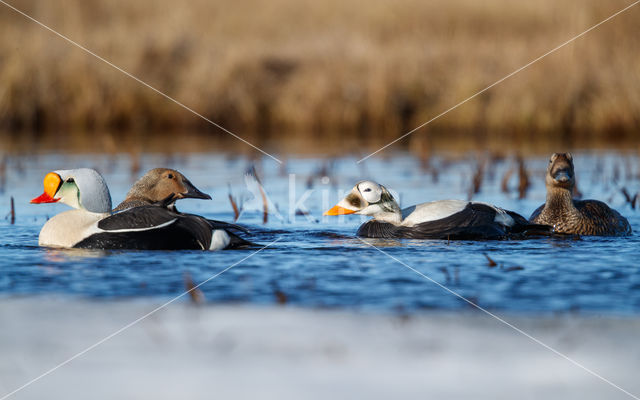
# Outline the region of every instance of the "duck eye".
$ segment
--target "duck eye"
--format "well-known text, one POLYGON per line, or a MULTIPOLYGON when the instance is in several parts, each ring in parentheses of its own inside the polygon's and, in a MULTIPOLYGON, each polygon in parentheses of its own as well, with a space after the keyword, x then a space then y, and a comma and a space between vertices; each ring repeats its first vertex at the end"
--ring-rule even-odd
POLYGON ((174 178, 173 173, 172 175, 171 173, 167 175, 168 180, 169 179, 173 179, 174 178))

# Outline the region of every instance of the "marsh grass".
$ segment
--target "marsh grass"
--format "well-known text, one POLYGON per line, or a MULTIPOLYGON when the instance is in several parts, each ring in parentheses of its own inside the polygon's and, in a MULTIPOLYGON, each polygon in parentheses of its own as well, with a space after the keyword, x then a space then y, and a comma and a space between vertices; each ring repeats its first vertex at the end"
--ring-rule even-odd
MULTIPOLYGON (((317 138, 339 145, 350 143, 382 144, 417 126, 630 3, 626 1, 566 0, 518 1, 433 0, 310 1, 260 0, 223 1, 193 0, 187 2, 151 1, 15 0, 17 7, 239 135, 261 141, 288 138, 306 143, 317 138)), ((428 152, 434 141, 442 140, 545 141, 563 142, 618 141, 637 138, 640 120, 640 7, 636 7, 426 127, 402 143, 428 152)), ((0 5, 0 130, 10 132, 35 131, 34 141, 47 137, 94 141, 99 132, 132 132, 144 138, 159 132, 194 131, 217 137, 226 134, 7 8, 0 5)))

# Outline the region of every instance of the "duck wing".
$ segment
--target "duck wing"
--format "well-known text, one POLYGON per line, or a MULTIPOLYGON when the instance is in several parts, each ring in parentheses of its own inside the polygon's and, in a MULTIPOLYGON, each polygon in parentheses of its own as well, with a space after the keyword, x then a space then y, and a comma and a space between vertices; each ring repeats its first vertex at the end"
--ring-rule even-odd
MULTIPOLYGON (((258 248, 259 245, 244 239, 232 231, 248 234, 251 232, 246 228, 236 224, 210 219, 206 219, 207 222, 212 230, 222 230, 229 236, 229 242, 224 249, 245 249, 258 248)), ((180 215, 191 216, 201 218, 203 218, 196 215, 179 213, 180 215)))
MULTIPOLYGON (((251 232, 248 229, 242 226, 235 224, 216 220, 206 219, 207 222, 212 230, 223 230, 227 234, 229 238, 229 242, 224 249, 246 249, 257 248, 260 246, 252 242, 246 240, 234 233, 233 231, 237 231, 248 234, 251 232)), ((195 216, 190 214, 180 214, 182 215, 186 215, 195 216)))
POLYGON ((463 240, 486 239, 502 239, 508 234, 505 225, 496 221, 497 209, 491 206, 479 203, 468 203, 466 207, 462 210, 445 218, 433 221, 429 221, 418 224, 412 227, 401 227, 400 231, 407 237, 415 238, 463 240))
MULTIPOLYGON (((197 215, 184 213, 179 212, 175 206, 175 202, 177 199, 175 193, 172 193, 160 201, 152 202, 148 199, 136 198, 126 199, 115 208, 112 212, 119 212, 130 208, 146 206, 153 206, 165 208, 181 215, 189 215, 197 217, 197 215)), ((239 231, 245 233, 250 233, 249 230, 239 225, 215 220, 207 219, 212 229, 227 229, 239 231)))
POLYGON ((229 250, 234 249, 232 250, 249 249, 257 249, 261 247, 260 245, 246 240, 239 236, 229 231, 225 230, 225 231, 229 237, 229 242, 225 248, 225 249, 229 250))
POLYGON ((212 229, 207 219, 194 215, 176 213, 164 207, 152 206, 142 206, 128 209, 104 218, 98 222, 94 233, 78 243, 74 247, 81 248, 114 249, 163 250, 193 249, 198 250, 208 249, 211 243, 212 235, 212 229))
MULTIPOLYGON (((508 227, 508 232, 513 235, 514 234, 521 234, 525 236, 547 236, 554 235, 554 229, 552 226, 544 224, 531 222, 525 218, 521 215, 512 211, 504 210, 514 221, 513 225, 508 227)), ((539 209, 541 210, 543 207, 542 205, 539 209)))
POLYGON ((418 223, 411 226, 398 226, 390 223, 374 220, 368 221, 359 228, 357 235, 364 237, 389 238, 432 239, 468 240, 477 239, 496 239, 503 238, 506 234, 505 229, 499 224, 495 222, 496 210, 490 206, 474 203, 468 203, 463 209, 444 218, 418 223))
POLYGON ((207 221, 213 229, 218 229, 233 230, 242 232, 248 234, 251 232, 246 228, 242 226, 235 224, 222 221, 207 219, 207 221))
POLYGON ((356 235, 360 237, 377 238, 398 238, 402 237, 398 231, 399 227, 390 223, 379 221, 374 219, 366 222, 361 225, 358 230, 356 235))
POLYGON ((503 210, 484 203, 473 203, 469 202, 463 209, 444 218, 418 223, 411 226, 397 226, 389 223, 373 220, 366 222, 359 229, 356 235, 366 237, 391 238, 460 240, 505 239, 509 237, 511 233, 521 233, 535 227, 548 233, 550 227, 531 224, 523 217, 515 212, 503 210))
POLYGON ((629 235, 632 231, 628 220, 617 211, 609 207, 606 203, 596 200, 574 200, 574 204, 582 216, 584 221, 582 228, 587 234, 606 235, 629 235))

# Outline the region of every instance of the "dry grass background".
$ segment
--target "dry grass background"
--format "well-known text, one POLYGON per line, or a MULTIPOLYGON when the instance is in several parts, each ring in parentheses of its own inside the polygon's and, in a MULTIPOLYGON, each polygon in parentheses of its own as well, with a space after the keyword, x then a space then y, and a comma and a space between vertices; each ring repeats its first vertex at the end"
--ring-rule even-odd
MULTIPOLYGON (((347 139, 377 144, 387 141, 418 125, 632 2, 628 0, 543 0, 537 1, 477 0, 371 0, 364 2, 349 0, 224 0, 220 1, 114 0, 13 0, 14 5, 171 96, 244 137, 269 140, 293 137, 306 141, 318 137, 335 144, 347 139)), ((640 8, 636 7, 437 121, 404 143, 417 146, 439 138, 472 137, 476 140, 559 140, 575 143, 636 139, 640 124, 640 8)), ((226 135, 193 115, 0 4, 0 128, 6 132, 36 131, 36 139, 49 135, 87 138, 99 131, 149 133, 185 130, 226 135)))

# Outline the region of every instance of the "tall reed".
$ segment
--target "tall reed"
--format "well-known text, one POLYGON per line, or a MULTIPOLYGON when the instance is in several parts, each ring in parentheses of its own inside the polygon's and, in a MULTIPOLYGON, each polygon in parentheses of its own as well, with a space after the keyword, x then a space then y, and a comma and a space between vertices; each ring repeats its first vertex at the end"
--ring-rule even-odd
MULTIPOLYGON (((406 132, 542 54, 631 2, 620 0, 513 1, 437 0, 370 0, 366 2, 351 0, 254 0, 228 1, 192 0, 185 2, 161 0, 60 0, 56 1, 14 0, 16 6, 131 73, 243 137, 269 139, 286 137, 311 138, 319 135, 338 144, 347 137, 366 142, 383 142, 406 132)), ((637 137, 640 121, 640 5, 436 121, 405 144, 418 144, 430 136, 473 136, 479 138, 521 138, 525 140, 626 139, 637 137)), ((226 135, 202 120, 0 4, 0 130, 11 132, 30 130, 43 134, 93 136, 98 131, 131 131, 151 133, 164 130, 186 129, 226 135)))

